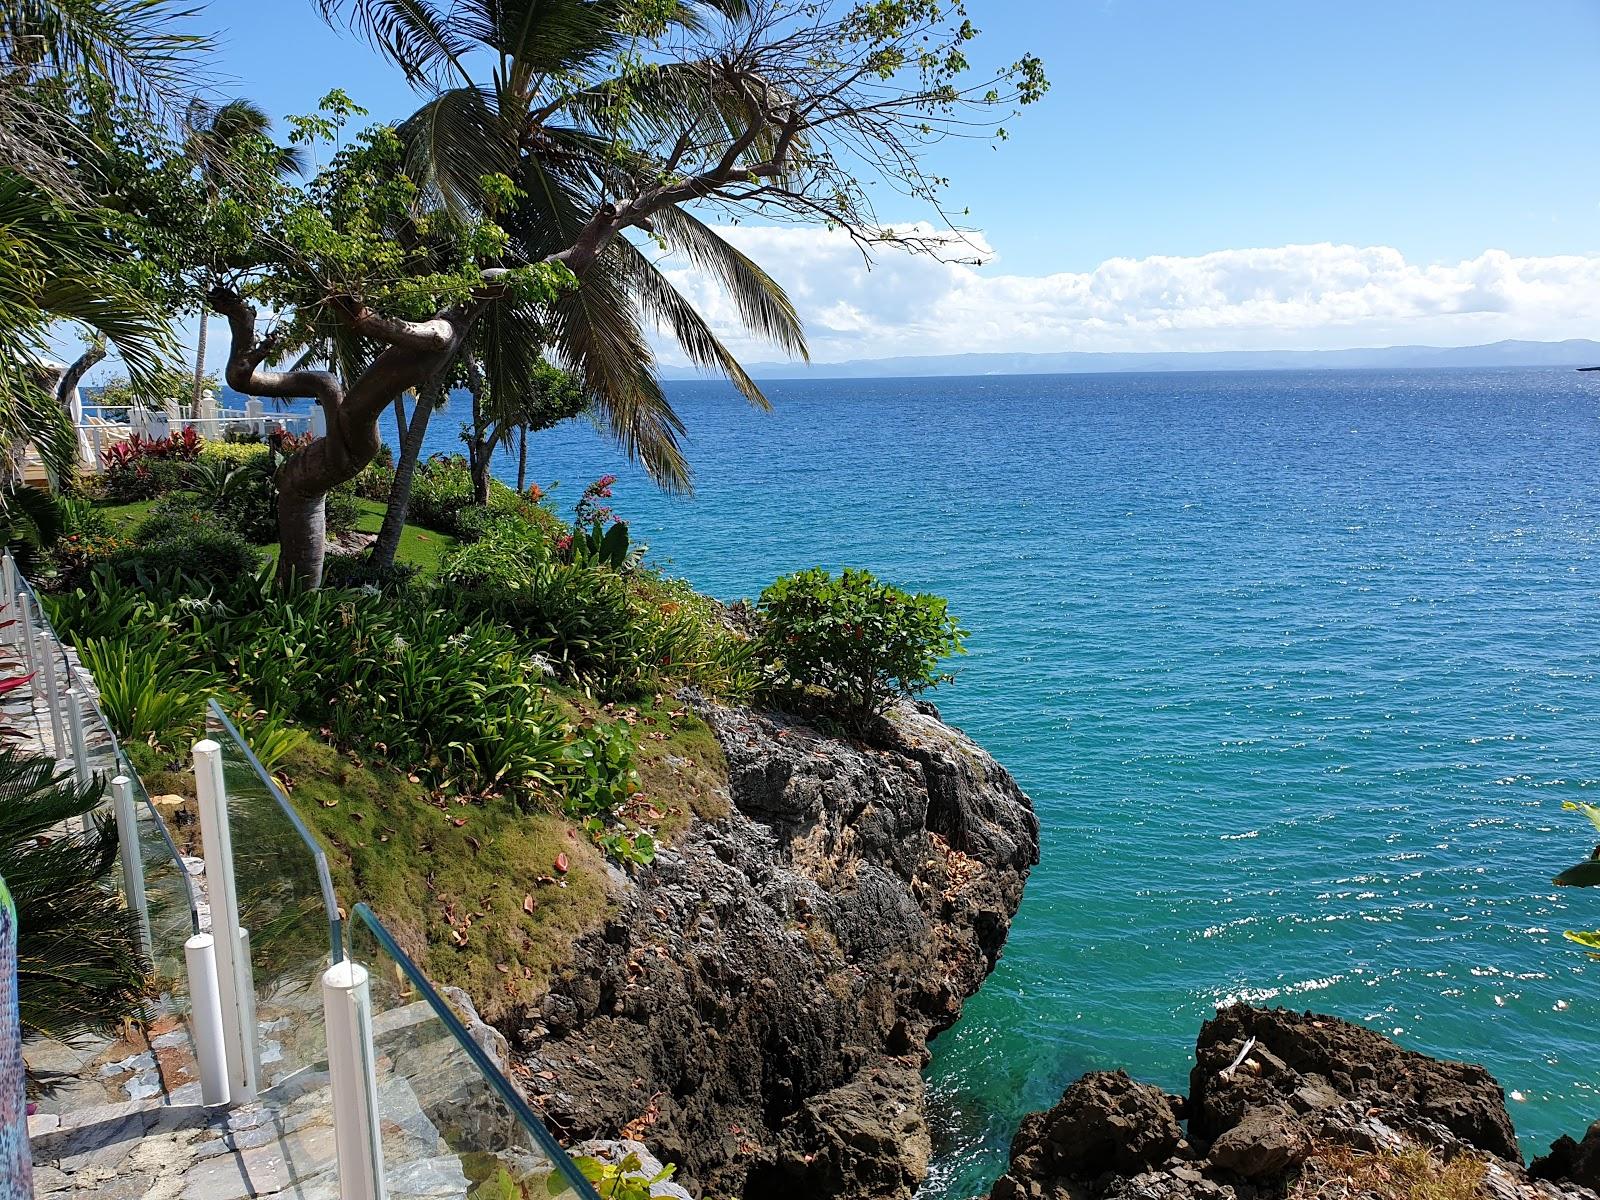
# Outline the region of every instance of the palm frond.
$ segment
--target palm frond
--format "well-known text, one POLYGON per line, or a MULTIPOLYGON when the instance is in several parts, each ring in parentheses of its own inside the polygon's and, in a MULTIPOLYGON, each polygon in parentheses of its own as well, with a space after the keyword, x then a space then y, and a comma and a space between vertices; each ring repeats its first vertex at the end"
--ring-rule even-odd
POLYGON ((646 315, 669 330, 695 365, 722 372, 748 401, 766 411, 771 406, 758 386, 692 305, 632 243, 618 242, 618 255, 631 293, 646 315))
POLYGON ((101 785, 80 786, 67 774, 57 775, 52 760, 0 747, 0 874, 13 898, 18 914, 18 993, 23 1031, 66 1040, 86 1032, 108 1030, 141 1007, 147 966, 141 953, 137 918, 108 883, 118 851, 113 820, 93 815, 101 800, 101 785), (72 831, 80 820, 86 828, 72 831))
POLYGON ((662 390, 654 372, 654 357, 628 294, 617 284, 614 251, 608 251, 582 278, 578 286, 562 296, 551 309, 550 342, 553 351, 581 380, 594 399, 597 419, 630 458, 641 463, 658 485, 669 491, 690 491, 691 473, 679 441, 686 430, 662 390))
POLYGON ((327 22, 345 24, 366 42, 400 68, 413 87, 438 87, 449 79, 468 79, 460 59, 471 50, 471 39, 455 28, 449 12, 428 0, 314 0, 319 13, 327 22))
POLYGON ((406 172, 421 188, 434 190, 444 205, 460 213, 480 210, 483 202, 481 179, 492 174, 514 175, 517 170, 514 142, 493 103, 493 95, 471 86, 447 90, 432 98, 397 128, 405 151, 406 172))
POLYGON ((714 277, 737 307, 743 324, 753 333, 769 341, 794 358, 810 361, 802 321, 786 292, 761 266, 724 239, 719 233, 678 205, 656 213, 656 229, 670 249, 683 254, 694 267, 714 277))

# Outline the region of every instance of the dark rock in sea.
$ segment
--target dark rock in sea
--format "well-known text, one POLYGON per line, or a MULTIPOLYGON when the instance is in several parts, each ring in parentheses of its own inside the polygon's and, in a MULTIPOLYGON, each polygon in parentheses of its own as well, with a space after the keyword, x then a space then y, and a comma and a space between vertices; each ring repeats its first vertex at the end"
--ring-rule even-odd
POLYGON ((1525 1172, 1501 1086, 1480 1066, 1436 1060, 1403 1049, 1380 1034, 1334 1017, 1234 1005, 1219 1011, 1199 1032, 1190 1094, 1181 1109, 1188 1121, 1188 1140, 1177 1141, 1176 1107, 1156 1089, 1136 1083, 1120 1072, 1090 1074, 1069 1087, 1054 1109, 1025 1118, 1013 1143, 1010 1167, 992 1191, 993 1200, 1315 1200, 1325 1196, 1406 1199, 1419 1194, 1474 1195, 1490 1200, 1593 1199, 1600 1176, 1600 1122, 1579 1143, 1565 1137, 1525 1172), (1120 1146, 1107 1145, 1107 1130, 1123 1138, 1120 1146), (1460 1161, 1468 1167, 1440 1183, 1460 1161))
MULTIPOLYGON (((1011 1145, 1014 1177, 1094 1179, 1106 1173, 1131 1175, 1167 1160, 1184 1144, 1184 1134, 1167 1096, 1158 1088, 1132 1080, 1124 1071, 1090 1073, 1069 1087, 1058 1104, 1047 1113, 1029 1116, 1011 1145)), ((1007 1199, 1027 1193, 996 1190, 996 1195, 1007 1199)))
POLYGON ((1536 1178, 1558 1181, 1569 1181, 1600 1193, 1600 1122, 1591 1124, 1580 1142, 1565 1134, 1552 1143, 1549 1153, 1533 1160, 1529 1168, 1529 1174, 1536 1178))
POLYGON ((1038 848, 1038 827, 1029 801, 1006 771, 970 739, 941 723, 931 706, 900 705, 867 741, 831 735, 799 720, 701 704, 728 761, 730 811, 720 820, 700 820, 652 865, 618 882, 618 906, 602 929, 585 936, 517 1037, 519 1072, 551 1125, 571 1139, 622 1134, 679 1166, 678 1181, 696 1195, 766 1199, 909 1198, 926 1173, 930 1151, 921 1074, 930 1037, 949 1026, 995 965, 1038 848))
POLYGON ((1301 1086, 1329 1090, 1345 1100, 1396 1109, 1438 1123, 1466 1143, 1501 1158, 1520 1162, 1521 1158, 1502 1088, 1481 1065, 1436 1060, 1402 1048, 1377 1032, 1336 1018, 1239 1005, 1223 1009, 1201 1028, 1190 1083, 1190 1128, 1197 1141, 1211 1140, 1238 1123, 1248 1109, 1292 1104, 1301 1086), (1246 1041, 1254 1037, 1256 1044, 1241 1069, 1225 1072, 1246 1041))

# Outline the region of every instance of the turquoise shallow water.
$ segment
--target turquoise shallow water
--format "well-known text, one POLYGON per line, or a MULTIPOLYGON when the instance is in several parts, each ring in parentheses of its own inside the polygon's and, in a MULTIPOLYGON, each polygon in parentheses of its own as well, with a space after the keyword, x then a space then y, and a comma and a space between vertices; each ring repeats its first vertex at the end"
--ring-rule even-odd
MULTIPOLYGON (((1600 1115, 1596 971, 1559 931, 1600 921, 1600 892, 1555 895, 1548 878, 1588 850, 1587 827, 1559 803, 1594 796, 1600 776, 1600 630, 1595 378, 1564 371, 1213 374, 774 383, 775 414, 756 415, 717 385, 675 385, 700 483, 694 500, 663 498, 626 470, 615 503, 640 537, 703 589, 726 598, 753 594, 777 573, 812 564, 865 566, 901 583, 945 593, 974 635, 957 684, 936 701, 1012 769, 1039 808, 1045 845, 1000 969, 937 1048, 930 1073, 940 1152, 926 1196, 954 1200, 987 1190, 1020 1114, 1049 1103, 1084 1069, 1116 1065, 1169 1087, 1183 1086, 1198 1022, 1228 997, 1314 1007, 1367 1023, 1418 1049, 1485 1062, 1515 1096, 1510 1105, 1529 1150, 1600 1115)), ((588 478, 619 466, 615 451, 578 425, 538 437, 535 477, 559 479, 565 508, 588 478)), ((438 418, 438 446, 453 440, 457 419, 438 418)))

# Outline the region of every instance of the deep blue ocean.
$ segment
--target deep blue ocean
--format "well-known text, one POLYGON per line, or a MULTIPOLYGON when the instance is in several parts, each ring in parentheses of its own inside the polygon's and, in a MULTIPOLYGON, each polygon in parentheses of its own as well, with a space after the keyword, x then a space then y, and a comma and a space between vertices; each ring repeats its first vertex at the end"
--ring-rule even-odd
MULTIPOLYGON (((956 683, 933 698, 1017 775, 1043 820, 1043 851, 999 970, 937 1047, 929 1073, 940 1154, 925 1196, 954 1200, 987 1191, 1020 1115, 1051 1103, 1085 1069, 1116 1066, 1173 1089, 1184 1087, 1198 1023, 1231 998, 1311 1008, 1364 1022, 1419 1050, 1484 1062, 1504 1084, 1527 1151, 1600 1116, 1600 973, 1560 931, 1600 926, 1600 892, 1556 893, 1549 877, 1590 850, 1593 832, 1560 804, 1600 793, 1600 379, 1566 370, 1162 374, 772 383, 773 413, 756 413, 720 384, 669 385, 688 427, 698 489, 693 499, 663 497, 581 423, 537 436, 532 471, 568 511, 587 479, 618 470, 615 506, 659 562, 723 599, 755 594, 777 574, 814 564, 862 566, 909 587, 944 593, 973 634, 956 683)), ((434 417, 434 449, 455 449, 459 414, 434 417)))

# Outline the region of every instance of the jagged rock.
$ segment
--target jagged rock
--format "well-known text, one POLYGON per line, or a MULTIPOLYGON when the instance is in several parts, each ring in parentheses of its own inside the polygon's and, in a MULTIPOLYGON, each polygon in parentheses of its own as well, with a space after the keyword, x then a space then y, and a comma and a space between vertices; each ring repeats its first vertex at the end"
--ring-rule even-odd
MULTIPOLYGON (((1287 1194, 1309 1197, 1354 1195, 1383 1200, 1411 1186, 1393 1164, 1416 1162, 1415 1149, 1427 1151, 1436 1171, 1463 1156, 1484 1165, 1477 1193, 1486 1200, 1595 1200, 1600 1164, 1600 1122, 1578 1143, 1564 1138, 1525 1172, 1499 1085, 1482 1067, 1439 1061, 1405 1050, 1372 1031, 1332 1017, 1238 1006, 1220 1010, 1200 1031, 1188 1100, 1189 1140, 1163 1159, 1148 1139, 1149 1119, 1117 1125, 1131 1109, 1142 1111, 1159 1092, 1114 1073, 1091 1074, 1070 1087, 1056 1108, 1024 1118, 1012 1148, 1011 1166, 992 1191, 992 1200, 1277 1200, 1287 1194), (1366 1179, 1347 1178, 1366 1155, 1401 1155, 1366 1179), (1101 1134, 1115 1128, 1124 1135, 1122 1153, 1107 1149, 1101 1134)), ((1178 1110, 1163 1097, 1162 1105, 1170 1120, 1178 1110)))
POLYGON ((780 1132, 779 1146, 771 1161, 751 1172, 744 1191, 750 1196, 817 1196, 864 1195, 909 1199, 926 1174, 933 1146, 922 1108, 922 1083, 919 1071, 910 1065, 880 1061, 842 1087, 807 1100, 780 1132))
POLYGON ((1554 1181, 1569 1181, 1600 1193, 1600 1122, 1591 1123, 1580 1142, 1565 1134, 1552 1143, 1549 1153, 1534 1160, 1529 1167, 1529 1174, 1536 1178, 1554 1181))
POLYGON ((1256 1179, 1282 1174, 1285 1170, 1304 1161, 1311 1149, 1311 1142, 1304 1127, 1294 1115, 1285 1108, 1262 1108, 1248 1109, 1237 1124, 1223 1132, 1210 1147, 1208 1159, 1213 1166, 1245 1178, 1256 1179))
POLYGON ((931 706, 899 705, 868 740, 829 735, 800 720, 715 706, 690 696, 712 728, 727 759, 729 812, 722 819, 697 819, 673 847, 618 886, 614 912, 603 928, 585 936, 515 1040, 522 1078, 554 1128, 573 1140, 625 1131, 680 1168, 679 1180, 696 1195, 806 1200, 908 1197, 926 1173, 929 1152, 920 1069, 929 1037, 950 1025, 995 964, 1038 847, 1038 826, 1029 802, 1006 771, 970 739, 941 723, 931 706))
POLYGON ((1010 1177, 1019 1182, 1025 1180, 1043 1184, 1047 1190, 1072 1179, 1091 1180, 1107 1173, 1129 1176, 1169 1159, 1183 1142, 1183 1132, 1166 1094, 1156 1087, 1133 1081, 1124 1071, 1090 1073, 1068 1087, 1055 1107, 1024 1122, 1012 1144, 1010 1177))
POLYGON ((1201 1027, 1191 1079, 1189 1130, 1197 1140, 1210 1141, 1239 1122, 1248 1109, 1291 1104, 1302 1089, 1328 1089, 1345 1099, 1363 1101, 1433 1121, 1473 1147, 1520 1164, 1520 1153, 1501 1087, 1482 1066, 1434 1059, 1402 1048, 1375 1031, 1332 1017, 1236 1004, 1220 1011, 1201 1027), (1256 1042, 1237 1070, 1224 1074, 1251 1038, 1256 1042))

